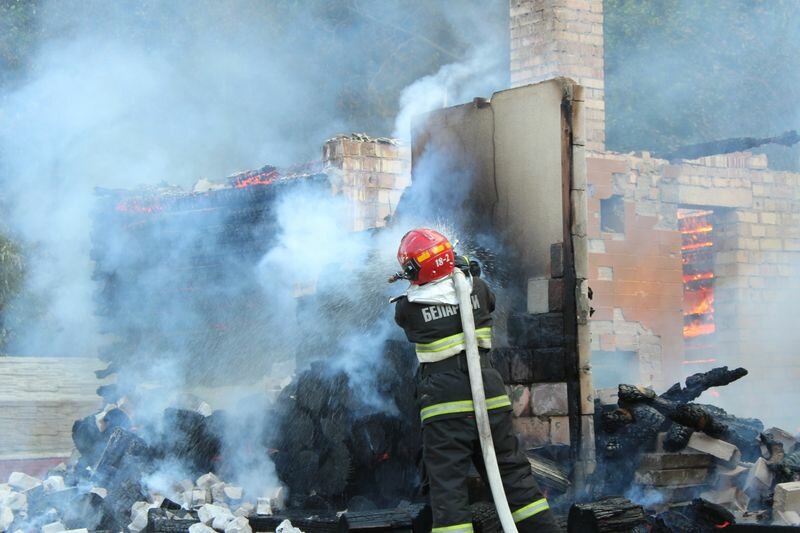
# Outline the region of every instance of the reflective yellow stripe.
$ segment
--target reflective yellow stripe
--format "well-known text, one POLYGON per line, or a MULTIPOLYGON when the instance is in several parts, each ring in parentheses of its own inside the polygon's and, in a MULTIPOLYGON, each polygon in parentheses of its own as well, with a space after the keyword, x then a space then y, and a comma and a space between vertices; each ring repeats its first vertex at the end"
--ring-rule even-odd
MULTIPOLYGON (((472 400, 464 400, 462 401, 456 401, 440 403, 425 407, 420 411, 421 421, 424 421, 433 417, 446 414, 467 413, 474 411, 474 405, 472 400)), ((486 399, 487 410, 497 409, 502 407, 511 406, 511 402, 507 395, 502 395, 486 399)))
POLYGON ((512 513, 512 516, 515 523, 526 519, 539 513, 549 509, 549 506, 546 498, 542 498, 523 507, 512 513))
MULTIPOLYGON (((430 343, 417 343, 416 348, 417 352, 428 353, 443 351, 459 344, 464 343, 464 333, 459 333, 454 335, 446 337, 430 343)), ((479 341, 479 345, 481 345, 480 340, 491 340, 492 334, 492 327, 484 327, 476 330, 476 337, 479 341)))
POLYGON ((492 327, 486 327, 484 328, 480 328, 476 330, 477 343, 480 348, 491 349, 492 347, 492 327))
POLYGON ((469 533, 473 532, 473 527, 472 523, 465 523, 456 525, 443 527, 437 527, 432 529, 432 533, 469 533))
POLYGON ((427 344, 417 343, 416 348, 417 352, 428 353, 441 351, 464 342, 464 337, 463 333, 457 333, 459 334, 452 335, 427 344))
POLYGON ((480 328, 476 329, 476 336, 479 338, 491 338, 492 332, 492 328, 490 327, 483 327, 485 328, 480 328))
POLYGON ((511 401, 507 395, 500 396, 489 399, 486 400, 487 409, 494 409, 506 406, 511 406, 511 401))

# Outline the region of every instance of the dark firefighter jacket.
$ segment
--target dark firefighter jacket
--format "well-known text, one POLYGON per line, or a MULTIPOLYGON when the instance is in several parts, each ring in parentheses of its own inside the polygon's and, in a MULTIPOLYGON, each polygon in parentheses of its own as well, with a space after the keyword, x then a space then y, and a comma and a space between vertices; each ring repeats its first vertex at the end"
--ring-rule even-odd
MULTIPOLYGON (((459 358, 464 361, 464 338, 458 306, 426 304, 411 302, 404 296, 396 301, 395 320, 403 329, 409 341, 415 343, 417 356, 422 366, 417 385, 417 400, 423 423, 436 419, 468 416, 474 412, 469 379, 465 364, 456 365, 443 363, 450 358, 459 358)), ((473 289, 471 297, 478 344, 483 360, 491 347, 492 327, 492 313, 495 307, 495 296, 481 278, 473 278, 473 289)), ((488 410, 510 410, 510 400, 506 394, 501 376, 492 368, 483 368, 483 378, 488 410)))

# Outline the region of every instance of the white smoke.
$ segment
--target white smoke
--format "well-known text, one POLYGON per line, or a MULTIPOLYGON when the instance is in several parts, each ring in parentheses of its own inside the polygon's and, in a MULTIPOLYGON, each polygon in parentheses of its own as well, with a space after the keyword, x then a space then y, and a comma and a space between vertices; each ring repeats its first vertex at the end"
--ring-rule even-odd
MULTIPOLYGON (((99 2, 52 2, 44 2, 39 15, 43 36, 26 76, 0 93, 0 178, 3 184, 3 211, 14 236, 25 245, 28 267, 25 292, 5 319, 15 335, 7 350, 17 355, 94 356, 107 341, 95 316, 96 284, 90 252, 96 187, 128 189, 170 183, 187 188, 200 177, 217 178, 268 163, 281 166, 318 158, 320 142, 336 131, 361 130, 360 124, 351 122, 341 112, 352 72, 369 68, 360 54, 324 54, 301 46, 313 40, 306 25, 330 14, 324 2, 290 13, 269 32, 264 17, 248 17, 248 10, 210 2, 177 3, 143 15, 128 5, 99 2)), ((386 286, 385 278, 397 269, 393 253, 405 228, 395 228, 375 237, 349 232, 349 210, 342 200, 298 191, 279 201, 277 241, 256 267, 263 294, 275 308, 263 324, 274 342, 257 353, 246 354, 255 367, 263 359, 281 360, 309 339, 325 346, 337 366, 346 371, 369 409, 393 409, 373 393, 375 354, 388 336, 397 334, 386 297, 399 288, 386 286), (298 295, 315 293, 330 307, 299 309, 298 295), (357 321, 358 331, 338 330, 339 322, 324 318, 332 305, 342 321, 357 321)), ((404 93, 396 125, 404 130, 412 115, 442 104, 440 91, 447 90, 448 106, 501 88, 507 75, 505 54, 491 55, 507 37, 500 33, 492 45, 465 54, 468 59, 411 85, 404 93)), ((160 383, 159 392, 140 398, 136 416, 156 422, 187 384, 185 374, 197 355, 189 348, 141 355, 119 376, 125 383, 160 383)), ((451 3, 441 2, 441 14, 458 27, 458 36, 484 35, 486 3, 468 3, 455 15, 451 3)), ((243 483, 268 486, 277 482, 267 461, 261 465, 237 465, 243 483)), ((171 266, 165 263, 140 279, 132 298, 145 300, 171 266)), ((197 309, 159 309, 159 319, 170 325, 194 324, 197 309)), ((369 49, 371 29, 357 23, 343 32, 353 50, 369 49)), ((220 354, 204 378, 222 381, 229 370, 224 354, 220 354)), ((244 436, 233 431, 225 445, 234 450, 244 436)), ((187 244, 204 230, 186 227, 187 244)), ((507 5, 499 2, 494 8, 507 17, 507 5)), ((122 265, 127 249, 113 250, 122 265)), ((387 6, 387 15, 407 9, 387 6)), ((185 249, 177 247, 169 257, 179 257, 185 249)), ((224 280, 236 288, 234 272, 224 280)), ((165 480, 154 477, 153 484, 161 487, 165 480)), ((236 410, 244 418, 255 414, 236 410)))
POLYGON ((400 99, 400 111, 396 118, 393 136, 405 140, 410 140, 411 121, 414 117, 433 110, 463 103, 479 96, 490 96, 494 91, 504 89, 508 75, 501 66, 504 59, 496 44, 486 44, 471 51, 469 57, 463 61, 444 65, 436 73, 422 78, 405 88, 400 99))

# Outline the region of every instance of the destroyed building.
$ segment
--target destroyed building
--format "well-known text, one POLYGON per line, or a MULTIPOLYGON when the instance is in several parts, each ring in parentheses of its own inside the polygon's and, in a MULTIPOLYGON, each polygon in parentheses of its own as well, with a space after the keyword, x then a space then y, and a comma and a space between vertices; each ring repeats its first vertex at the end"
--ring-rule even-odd
MULTIPOLYGON (((185 278, 170 280, 166 288, 192 300, 191 284, 215 275, 213 253, 249 253, 251 263, 268 244, 271 194, 309 182, 352 201, 352 231, 383 227, 390 216, 403 211, 402 190, 428 172, 431 154, 446 153, 446 167, 470 184, 457 196, 466 229, 488 223, 502 239, 506 256, 517 267, 501 280, 508 294, 515 294, 498 325, 499 345, 493 356, 514 404, 515 427, 523 443, 555 461, 552 492, 585 501, 568 514, 579 524, 608 520, 642 528, 658 509, 662 527, 705 520, 716 528, 749 512, 752 519, 794 525, 798 499, 794 414, 770 412, 770 419, 785 419, 787 433, 750 419, 771 406, 758 392, 779 375, 797 373, 797 363, 789 347, 770 340, 797 335, 788 322, 765 318, 764 307, 779 300, 787 288, 797 289, 800 260, 799 174, 769 170, 766 156, 743 152, 707 155, 690 160, 660 159, 648 153, 622 154, 606 151, 604 142, 603 5, 601 0, 511 1, 511 90, 431 113, 416 122, 411 148, 361 136, 336 137, 325 144, 321 164, 301 171, 266 168, 230 177, 217 191, 211 183, 193 193, 102 191, 101 224, 120 224, 134 241, 145 234, 163 243, 157 253, 175 252, 163 237, 186 226, 232 223, 244 236, 224 243, 196 241, 200 253, 186 255, 185 278), (725 380, 709 382, 718 395, 748 398, 740 410, 726 412, 695 402, 694 376, 682 387, 667 387, 690 375, 721 366, 746 368, 750 374, 722 389, 725 380), (627 491, 632 485, 638 489, 623 500, 597 503, 590 500, 627 491), (740 514, 728 517, 718 509, 687 502, 698 497, 740 514), (620 456, 627 465, 609 476, 620 456), (675 511, 668 503, 687 503, 675 511)), ((252 329, 241 322, 236 299, 228 312, 215 304, 219 296, 210 292, 192 304, 214 312, 187 330, 208 329, 218 343, 252 329)), ((174 329, 158 331, 162 323, 131 320, 140 329, 117 332, 127 350, 137 350, 131 339, 163 339, 162 349, 178 339, 174 329)), ((97 243, 97 275, 110 302, 124 271, 104 268, 103 254, 113 250, 111 243, 97 243)), ((289 477, 310 457, 322 467, 342 450, 332 447, 324 453, 304 449, 282 466, 289 477)), ((101 313, 152 314, 131 304, 129 309, 102 308, 101 313)), ((299 427, 323 427, 324 412, 309 421, 293 418, 299 427)), ((359 460, 378 468, 387 450, 359 460)), ((158 259, 148 246, 136 266, 158 259)), ((307 287, 297 287, 299 299, 314 291, 307 287)), ((444 195, 434 184, 425 195, 444 195)), ((780 391, 791 399, 796 391, 780 391)))

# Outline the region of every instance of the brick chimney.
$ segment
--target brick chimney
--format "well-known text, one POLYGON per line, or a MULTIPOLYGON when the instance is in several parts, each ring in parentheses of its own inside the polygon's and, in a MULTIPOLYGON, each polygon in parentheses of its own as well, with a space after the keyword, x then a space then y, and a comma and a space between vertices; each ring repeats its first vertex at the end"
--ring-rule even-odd
POLYGON ((589 151, 602 152, 605 148, 604 76, 603 37, 603 0, 510 0, 511 65, 511 84, 515 87, 563 76, 574 80, 584 87, 587 138, 586 147, 589 151))

